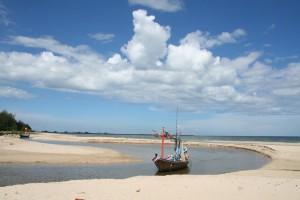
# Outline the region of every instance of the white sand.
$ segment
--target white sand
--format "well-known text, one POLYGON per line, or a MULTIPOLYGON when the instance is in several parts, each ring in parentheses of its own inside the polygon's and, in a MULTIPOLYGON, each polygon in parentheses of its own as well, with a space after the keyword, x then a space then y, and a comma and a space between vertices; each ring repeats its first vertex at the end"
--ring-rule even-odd
MULTIPOLYGON (((138 159, 121 153, 113 150, 101 148, 85 147, 80 147, 63 145, 59 145, 40 143, 26 140, 22 140, 17 137, 5 136, 0 136, 0 163, 103 163, 101 164, 110 163, 114 163, 135 162, 139 161, 138 159)), ((53 133, 54 138, 59 138, 53 133)))
MULTIPOLYGON (((221 144, 216 143, 210 144, 204 143, 192 144, 193 145, 212 146, 210 147, 221 146, 249 149, 263 153, 271 157, 272 161, 268 164, 260 169, 237 172, 219 175, 208 175, 154 176, 141 176, 118 180, 108 179, 98 180, 81 180, 53 183, 36 183, 3 187, 0 187, 0 199, 76 199, 145 199, 246 199, 284 199, 293 200, 300 199, 300 144, 284 143, 261 143, 244 142, 236 144, 231 143, 221 144)), ((81 140, 73 137, 63 136, 61 140, 81 140)), ((124 139, 117 140, 109 138, 115 142, 119 142, 123 140, 130 143, 135 141, 124 139)), ((25 150, 18 146, 18 151, 25 150)), ((83 140, 90 140, 86 138, 80 138, 83 140)), ((2 151, 2 144, 0 148, 0 154, 2 151)), ((44 136, 39 135, 40 139, 44 136)), ((52 136, 57 138, 57 135, 52 136)), ((49 135, 46 137, 53 137, 49 135)))

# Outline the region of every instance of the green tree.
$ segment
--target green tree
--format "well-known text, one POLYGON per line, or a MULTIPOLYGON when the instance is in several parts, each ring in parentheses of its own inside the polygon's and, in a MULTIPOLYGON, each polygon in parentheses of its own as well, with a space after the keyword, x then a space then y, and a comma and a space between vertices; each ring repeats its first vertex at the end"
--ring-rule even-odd
POLYGON ((31 127, 23 122, 19 120, 19 121, 16 120, 14 115, 11 113, 9 113, 5 110, 0 112, 0 131, 19 131, 24 130, 25 126, 26 127, 30 129, 31 129, 31 127))
POLYGON ((16 124, 17 128, 17 130, 24 130, 26 127, 30 129, 32 128, 27 124, 23 122, 20 120, 18 120, 16 124))
POLYGON ((14 130, 12 129, 17 128, 13 125, 16 125, 16 121, 14 117, 16 117, 12 114, 7 112, 8 111, 5 111, 5 110, 0 113, 0 130, 3 131, 14 130))

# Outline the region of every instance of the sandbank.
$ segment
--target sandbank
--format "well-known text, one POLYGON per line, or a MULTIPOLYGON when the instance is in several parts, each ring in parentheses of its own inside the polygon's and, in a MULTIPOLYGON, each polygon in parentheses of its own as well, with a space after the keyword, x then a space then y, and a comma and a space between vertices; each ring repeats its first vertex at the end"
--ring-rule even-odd
MULTIPOLYGON (((73 146, 62 145, 48 144, 32 141, 25 139, 21 139, 17 136, 9 135, 4 136, 0 136, 0 163, 4 164, 5 163, 23 164, 30 163, 57 164, 65 164, 76 163, 80 164, 85 163, 102 164, 113 163, 136 162, 140 161, 138 159, 128 155, 123 154, 119 152, 113 150, 102 148, 85 147, 73 146)), ((52 134, 54 138, 59 137, 55 134, 52 134)), ((35 138, 35 134, 31 137, 35 138)))
MULTIPOLYGON (((0 199, 7 199, 95 199, 226 199, 299 199, 300 195, 300 143, 245 142, 207 143, 189 142, 185 143, 188 145, 216 147, 239 148, 259 152, 271 158, 271 162, 259 169, 243 171, 217 175, 183 175, 161 176, 141 176, 118 180, 110 179, 88 180, 78 180, 62 182, 48 183, 33 183, 29 184, 0 187, 0 199)), ((35 139, 40 140, 47 140, 55 138, 54 140, 69 141, 100 142, 123 143, 138 143, 147 144, 160 143, 160 140, 149 140, 118 138, 99 138, 77 137, 65 135, 53 134, 37 134, 35 139)), ((81 147, 77 147, 81 149, 66 150, 65 154, 70 154, 78 152, 82 154, 86 153, 81 147)), ((14 146, 9 144, 1 145, 0 152, 12 150, 7 146, 14 146)), ((16 145, 15 151, 20 151, 24 150, 21 143, 16 145)), ((39 150, 37 147, 34 153, 39 150)))

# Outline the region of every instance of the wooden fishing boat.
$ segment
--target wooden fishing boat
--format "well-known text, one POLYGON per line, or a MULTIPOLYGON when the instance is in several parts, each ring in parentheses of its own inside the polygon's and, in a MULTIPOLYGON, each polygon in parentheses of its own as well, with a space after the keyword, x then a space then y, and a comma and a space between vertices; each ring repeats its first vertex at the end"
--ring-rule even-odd
POLYGON ((159 155, 155 154, 155 157, 152 159, 158 170, 162 172, 167 171, 171 171, 183 169, 187 167, 190 160, 190 158, 187 154, 187 148, 185 147, 183 147, 183 142, 179 139, 178 139, 176 135, 176 138, 171 138, 175 140, 175 147, 174 149, 175 153, 174 157, 173 155, 167 156, 169 157, 164 158, 164 144, 165 132, 163 127, 161 136, 162 140, 162 145, 161 156, 157 156, 159 155))
POLYGON ((160 158, 155 161, 154 162, 159 171, 163 172, 168 171, 173 171, 183 169, 188 167, 189 160, 183 161, 179 161, 169 160, 165 158, 160 158))
POLYGON ((30 129, 26 127, 24 128, 24 132, 19 134, 20 138, 25 138, 23 139, 29 138, 30 134, 30 129))
POLYGON ((20 138, 24 138, 25 139, 30 137, 30 133, 21 133, 23 134, 19 134, 20 138))

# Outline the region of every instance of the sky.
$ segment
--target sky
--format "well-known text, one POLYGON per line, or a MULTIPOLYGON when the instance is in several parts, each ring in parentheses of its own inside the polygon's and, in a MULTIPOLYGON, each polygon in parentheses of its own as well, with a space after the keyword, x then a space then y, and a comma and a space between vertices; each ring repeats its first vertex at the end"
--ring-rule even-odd
POLYGON ((176 110, 178 106, 178 128, 182 134, 207 135, 276 136, 300 136, 300 38, 299 13, 300 2, 296 0, 230 0, 226 1, 220 0, 100 0, 26 0, 0 0, 0 109, 15 114, 17 119, 29 124, 35 131, 101 132, 143 134, 152 134, 152 130, 159 130, 163 127, 174 133, 176 126, 176 110))

